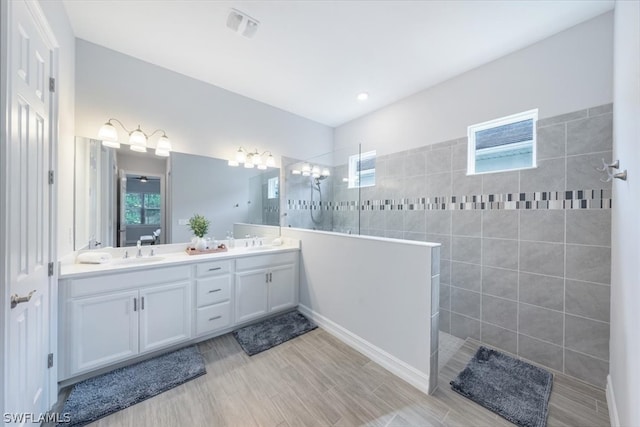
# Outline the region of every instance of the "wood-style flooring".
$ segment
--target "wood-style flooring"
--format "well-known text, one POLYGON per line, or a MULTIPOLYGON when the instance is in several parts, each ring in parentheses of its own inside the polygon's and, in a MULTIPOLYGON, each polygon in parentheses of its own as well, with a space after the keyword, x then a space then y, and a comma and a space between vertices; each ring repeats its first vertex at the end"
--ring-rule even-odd
MULTIPOLYGON (((167 392, 97 421, 93 426, 243 426, 290 427, 317 426, 512 426, 508 422, 452 391, 448 383, 466 364, 479 345, 468 339, 440 371, 439 388, 432 397, 425 395, 319 328, 307 334, 249 358, 229 334, 198 344, 207 363, 207 374, 167 392)), ((554 381, 548 426, 608 426, 609 422, 604 391, 557 374, 554 381)))

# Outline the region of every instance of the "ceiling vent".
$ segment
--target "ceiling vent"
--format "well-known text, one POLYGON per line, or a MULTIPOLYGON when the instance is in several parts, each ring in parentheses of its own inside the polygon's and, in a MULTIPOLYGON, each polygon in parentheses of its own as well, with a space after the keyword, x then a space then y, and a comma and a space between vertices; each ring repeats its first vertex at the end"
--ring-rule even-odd
POLYGON ((231 9, 228 16, 226 24, 228 28, 235 32, 242 34, 244 37, 251 38, 254 36, 258 29, 259 25, 259 21, 236 9, 231 9))

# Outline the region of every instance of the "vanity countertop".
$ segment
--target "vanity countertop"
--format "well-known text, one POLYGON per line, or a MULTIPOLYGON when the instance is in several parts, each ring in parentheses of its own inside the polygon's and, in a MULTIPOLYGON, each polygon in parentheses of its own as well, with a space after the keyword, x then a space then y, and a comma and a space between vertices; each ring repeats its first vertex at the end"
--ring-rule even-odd
POLYGON ((300 247, 298 241, 288 241, 278 247, 270 245, 249 247, 242 246, 229 249, 225 252, 220 252, 207 254, 191 255, 186 253, 186 245, 173 245, 143 246, 143 256, 138 259, 135 255, 137 248, 126 248, 108 249, 104 252, 111 252, 113 257, 110 262, 98 264, 84 264, 75 262, 75 254, 70 262, 60 262, 59 279, 87 277, 113 272, 126 272, 147 269, 151 267, 160 267, 181 264, 191 264, 205 261, 256 256, 283 252, 298 251, 300 247), (123 258, 125 249, 129 251, 129 258, 123 258), (154 249, 155 254, 152 258, 149 254, 150 248, 154 249))

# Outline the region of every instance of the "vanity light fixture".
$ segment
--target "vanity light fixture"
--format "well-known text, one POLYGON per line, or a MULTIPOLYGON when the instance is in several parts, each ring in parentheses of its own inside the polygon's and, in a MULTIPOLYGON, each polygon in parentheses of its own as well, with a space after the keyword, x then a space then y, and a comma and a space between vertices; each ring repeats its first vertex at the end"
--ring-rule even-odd
POLYGON ((248 152, 241 146, 236 152, 234 160, 228 160, 228 166, 237 167, 243 163, 243 167, 249 169, 255 167, 261 170, 265 170, 269 167, 275 167, 276 165, 275 159, 270 151, 266 151, 260 154, 256 148, 253 152, 248 152))
POLYGON ((329 168, 322 168, 316 165, 312 165, 308 163, 304 163, 299 167, 294 167, 291 171, 291 175, 301 175, 306 177, 310 176, 314 178, 325 178, 331 175, 329 168))
POLYGON ((128 130, 120 120, 111 117, 101 128, 98 133, 98 138, 102 140, 102 144, 107 147, 116 148, 120 148, 117 131, 112 122, 118 123, 129 135, 130 150, 138 152, 146 152, 148 139, 157 133, 163 132, 159 139, 156 146, 155 154, 162 157, 167 157, 172 149, 171 143, 164 130, 160 129, 155 130, 149 134, 145 133, 139 126, 133 131, 128 130))

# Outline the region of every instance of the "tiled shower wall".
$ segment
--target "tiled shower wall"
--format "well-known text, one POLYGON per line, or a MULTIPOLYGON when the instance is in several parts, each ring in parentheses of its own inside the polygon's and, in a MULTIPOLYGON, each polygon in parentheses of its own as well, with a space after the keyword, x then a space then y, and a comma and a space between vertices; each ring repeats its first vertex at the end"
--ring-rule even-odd
MULTIPOLYGON (((467 138, 462 138, 377 158, 376 186, 361 189, 361 234, 437 242, 442 244, 440 311, 440 330, 462 338, 471 337, 559 371, 603 387, 608 369, 611 220, 610 210, 611 184, 599 181, 605 174, 593 169, 612 158, 612 105, 606 105, 537 121, 537 169, 466 176, 467 138)), ((348 223, 353 215, 351 211, 334 211, 334 225, 348 223)))

